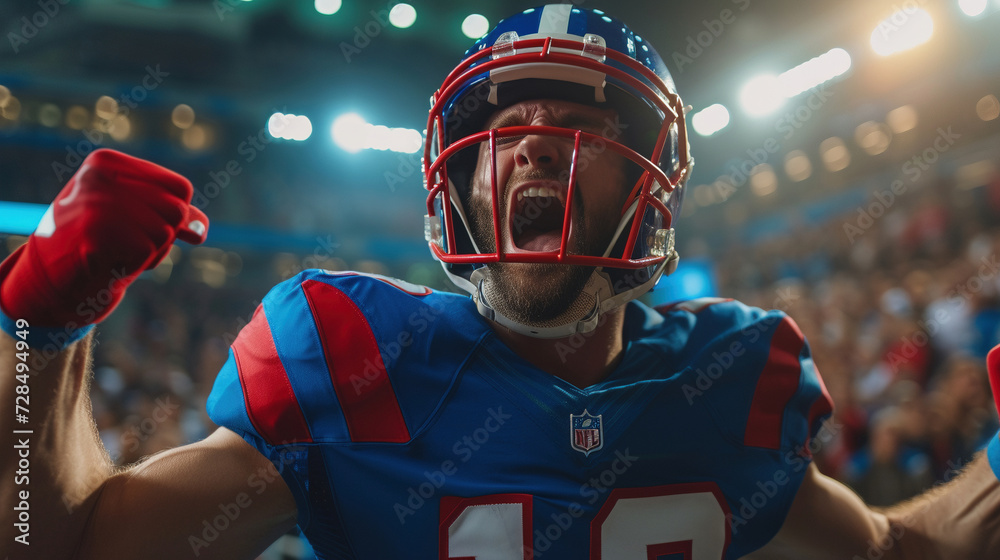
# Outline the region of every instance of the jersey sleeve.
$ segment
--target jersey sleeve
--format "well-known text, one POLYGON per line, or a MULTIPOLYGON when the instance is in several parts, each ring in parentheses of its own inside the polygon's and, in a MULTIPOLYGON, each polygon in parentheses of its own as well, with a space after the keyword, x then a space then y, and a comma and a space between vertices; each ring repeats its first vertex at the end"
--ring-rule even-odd
POLYGON ((217 376, 206 405, 209 416, 213 422, 238 434, 272 462, 293 494, 299 511, 298 522, 302 528, 309 523, 308 476, 308 457, 312 436, 278 353, 277 343, 263 302, 256 310, 250 322, 243 328, 230 348, 228 359, 217 376))
POLYGON ((766 311, 729 300, 714 300, 710 305, 688 306, 687 312, 697 315, 692 347, 697 354, 693 359, 694 369, 699 373, 694 385, 704 388, 704 403, 711 407, 722 429, 735 441, 747 447, 791 452, 808 457, 810 440, 815 437, 833 409, 833 404, 812 358, 808 342, 792 318, 780 311, 766 311))
POLYGON ((219 372, 207 402, 207 412, 214 423, 234 431, 270 459, 294 495, 299 513, 298 524, 306 532, 311 522, 322 523, 323 511, 312 511, 317 500, 329 483, 318 444, 352 441, 344 409, 349 412, 370 402, 368 389, 379 384, 378 355, 368 356, 372 373, 367 374, 344 356, 365 356, 366 346, 358 341, 371 336, 357 307, 328 281, 328 274, 310 269, 275 286, 265 297, 251 319, 232 343, 227 361, 219 372), (344 380, 350 388, 352 379, 365 381, 354 390, 334 386, 337 379, 344 380))
POLYGON ((728 449, 717 452, 723 457, 722 483, 729 501, 729 526, 742 556, 766 545, 782 527, 811 461, 811 442, 832 410, 832 404, 811 356, 809 345, 795 322, 782 311, 765 311, 736 302, 720 301, 673 311, 692 324, 692 333, 687 348, 693 355, 688 368, 683 372, 686 400, 694 409, 695 418, 708 418, 729 444, 728 449))
POLYGON ((794 320, 782 312, 772 312, 766 318, 775 325, 761 325, 758 329, 764 331, 762 338, 767 341, 767 358, 756 380, 747 418, 744 439, 745 445, 770 449, 792 450, 806 456, 810 455, 810 440, 817 435, 824 421, 833 413, 833 402, 813 361, 808 343, 794 320))
POLYGON ((231 346, 228 359, 218 375, 206 405, 212 421, 240 435, 274 463, 296 498, 301 527, 306 530, 303 520, 321 524, 324 513, 319 506, 312 517, 309 510, 330 485, 320 446, 362 443, 403 444, 411 440, 411 426, 419 426, 432 406, 410 407, 407 393, 426 391, 443 394, 447 379, 435 381, 426 375, 410 381, 400 363, 430 363, 421 352, 431 331, 428 322, 436 316, 425 308, 433 297, 431 291, 396 281, 351 273, 336 274, 310 269, 276 286, 269 292, 231 346), (420 384, 420 390, 398 392, 397 388, 420 384))

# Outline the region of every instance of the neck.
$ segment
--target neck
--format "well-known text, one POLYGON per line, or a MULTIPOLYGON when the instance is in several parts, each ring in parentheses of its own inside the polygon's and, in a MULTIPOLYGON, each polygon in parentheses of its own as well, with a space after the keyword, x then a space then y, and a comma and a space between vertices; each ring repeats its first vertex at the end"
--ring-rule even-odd
POLYGON ((624 323, 624 307, 619 307, 602 316, 596 329, 586 334, 578 334, 564 338, 549 339, 537 338, 515 332, 494 322, 492 327, 498 338, 516 353, 541 370, 556 376, 580 388, 588 387, 605 379, 617 366, 624 354, 624 348, 622 332, 624 323))

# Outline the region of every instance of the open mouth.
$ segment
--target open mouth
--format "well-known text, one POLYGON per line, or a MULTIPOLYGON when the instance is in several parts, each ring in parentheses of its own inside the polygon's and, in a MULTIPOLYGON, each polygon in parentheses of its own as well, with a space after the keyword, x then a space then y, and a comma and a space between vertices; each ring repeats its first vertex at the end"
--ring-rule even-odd
POLYGON ((555 181, 532 181, 517 187, 511 194, 512 199, 510 221, 510 229, 514 246, 522 251, 541 252, 559 251, 564 223, 566 192, 561 184, 555 181))

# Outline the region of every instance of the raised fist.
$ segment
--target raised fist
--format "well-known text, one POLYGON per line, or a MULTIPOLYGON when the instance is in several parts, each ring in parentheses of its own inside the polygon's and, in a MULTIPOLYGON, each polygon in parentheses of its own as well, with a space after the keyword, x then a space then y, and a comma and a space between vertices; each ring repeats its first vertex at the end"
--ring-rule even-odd
POLYGON ((107 149, 101 149, 90 154, 50 206, 28 241, 0 265, 0 306, 8 319, 26 319, 36 326, 76 328, 102 320, 116 307, 128 285, 142 272, 160 263, 176 239, 198 244, 205 240, 208 228, 207 216, 190 204, 193 191, 191 183, 180 175, 150 162, 107 149))

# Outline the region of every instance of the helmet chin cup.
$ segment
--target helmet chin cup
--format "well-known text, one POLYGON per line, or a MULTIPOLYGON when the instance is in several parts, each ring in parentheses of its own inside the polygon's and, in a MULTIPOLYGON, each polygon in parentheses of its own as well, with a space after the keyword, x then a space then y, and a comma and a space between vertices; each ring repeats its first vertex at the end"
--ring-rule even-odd
POLYGON ((487 267, 477 268, 468 279, 454 275, 445 269, 452 281, 457 285, 470 292, 480 314, 487 319, 522 335, 545 339, 562 338, 591 332, 601 325, 608 312, 642 295, 654 287, 662 276, 671 274, 676 270, 680 255, 672 249, 670 254, 656 269, 649 279, 633 288, 614 295, 613 280, 606 270, 596 269, 567 312, 554 320, 535 322, 528 320, 519 321, 510 317, 491 303, 488 296, 490 277, 487 267), (580 306, 581 301, 593 301, 590 305, 580 306))
POLYGON ((507 316, 490 304, 486 291, 487 275, 482 273, 486 268, 480 268, 471 275, 477 289, 473 299, 480 314, 489 320, 520 334, 540 338, 560 338, 570 336, 577 333, 585 333, 590 332, 597 328, 601 314, 600 293, 594 293, 594 304, 587 309, 578 319, 569 320, 557 326, 544 326, 527 322, 519 322, 507 316))

